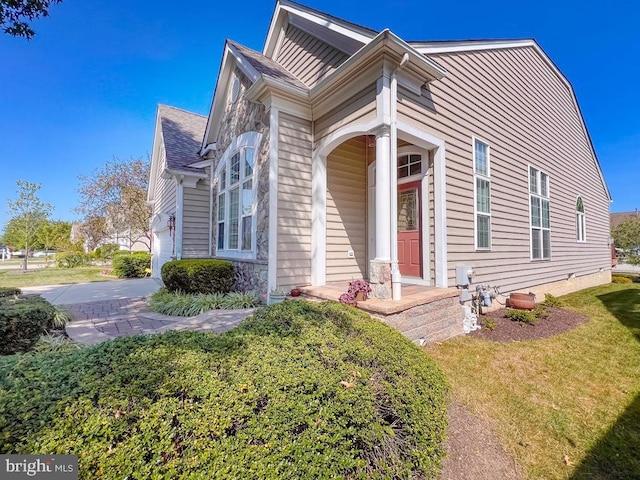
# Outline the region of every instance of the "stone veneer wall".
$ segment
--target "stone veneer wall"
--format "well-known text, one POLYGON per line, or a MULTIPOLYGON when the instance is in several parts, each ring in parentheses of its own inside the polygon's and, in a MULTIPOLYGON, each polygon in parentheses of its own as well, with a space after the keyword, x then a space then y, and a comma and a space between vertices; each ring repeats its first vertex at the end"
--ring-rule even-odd
POLYGON ((261 295, 266 294, 268 287, 268 266, 266 261, 245 261, 231 260, 233 264, 236 275, 236 282, 234 288, 236 291, 247 292, 253 292, 261 295))
MULTIPOLYGON (((255 167, 257 174, 257 183, 255 189, 257 209, 254 219, 256 223, 256 259, 252 260, 229 259, 234 265, 237 277, 236 282, 236 289, 242 291, 252 291, 262 294, 267 292, 267 273, 269 222, 269 167, 268 158, 270 141, 269 116, 265 109, 264 105, 247 101, 245 97, 246 90, 251 86, 251 82, 237 67, 233 75, 240 79, 240 91, 235 104, 230 101, 231 88, 227 94, 227 99, 224 116, 217 139, 217 149, 214 155, 214 171, 223 154, 235 138, 244 133, 251 132, 258 132, 262 134, 261 141, 256 150, 257 154, 255 167)), ((213 191, 213 226, 212 239, 214 256, 216 256, 217 238, 217 181, 214 180, 213 191)))
POLYGON ((463 310, 460 304, 458 295, 411 308, 397 314, 385 315, 372 315, 400 332, 406 337, 419 344, 441 341, 463 334, 463 310))

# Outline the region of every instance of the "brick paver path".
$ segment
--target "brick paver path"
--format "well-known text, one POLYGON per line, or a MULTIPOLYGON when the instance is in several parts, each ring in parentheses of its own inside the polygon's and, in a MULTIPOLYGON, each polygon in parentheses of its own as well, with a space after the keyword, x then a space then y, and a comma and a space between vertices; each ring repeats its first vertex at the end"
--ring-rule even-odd
POLYGON ((159 333, 169 330, 183 330, 212 331, 218 333, 222 333, 233 328, 253 313, 253 309, 231 310, 214 310, 192 317, 175 317, 149 312, 144 298, 133 298, 90 302, 78 304, 66 305, 75 319, 66 326, 67 335, 80 343, 93 344, 122 336, 128 336, 153 333, 159 333))

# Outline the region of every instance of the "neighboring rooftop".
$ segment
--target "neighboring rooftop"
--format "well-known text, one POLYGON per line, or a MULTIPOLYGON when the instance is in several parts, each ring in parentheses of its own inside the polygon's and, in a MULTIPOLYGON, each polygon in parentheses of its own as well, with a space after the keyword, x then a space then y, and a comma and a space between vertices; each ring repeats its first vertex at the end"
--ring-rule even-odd
POLYGON ((167 168, 173 170, 180 170, 189 173, 204 173, 204 169, 187 166, 202 160, 198 153, 202 142, 207 121, 207 117, 177 108, 165 105, 157 105, 162 129, 162 133, 166 154, 167 168))
POLYGON ((640 218, 640 213, 637 208, 635 211, 630 212, 626 212, 610 213, 610 225, 612 229, 619 225, 623 222, 629 218, 640 218))

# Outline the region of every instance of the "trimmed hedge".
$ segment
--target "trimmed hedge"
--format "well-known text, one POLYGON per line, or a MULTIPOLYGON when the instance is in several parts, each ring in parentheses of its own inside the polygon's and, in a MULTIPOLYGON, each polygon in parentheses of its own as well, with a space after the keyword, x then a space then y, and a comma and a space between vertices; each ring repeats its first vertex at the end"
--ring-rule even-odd
POLYGON ((0 287, 0 298, 10 297, 14 297, 19 295, 21 294, 21 290, 19 288, 9 287, 0 287))
POLYGON ((55 307, 41 297, 33 295, 22 297, 0 297, 0 355, 8 355, 16 353, 29 351, 42 335, 52 328, 56 314, 55 307))
POLYGON ((382 479, 437 478, 444 451, 443 443, 446 426, 446 387, 443 375, 424 352, 389 327, 352 308, 330 302, 290 301, 260 309, 236 329, 221 335, 193 332, 172 332, 160 335, 121 338, 74 352, 46 352, 0 359, 0 442, 4 453, 79 454, 79 475, 81 479, 98 478, 283 478, 310 479, 323 478, 382 479))
POLYGON ((233 265, 230 261, 215 259, 184 259, 182 260, 176 260, 165 263, 162 267, 161 272, 163 283, 169 292, 180 292, 188 294, 209 293, 226 293, 230 292, 235 282, 235 274, 233 265))
POLYGON ((119 278, 142 278, 147 275, 147 271, 151 266, 151 254, 144 252, 136 252, 132 253, 128 252, 121 253, 119 252, 113 255, 112 264, 114 274, 119 278))

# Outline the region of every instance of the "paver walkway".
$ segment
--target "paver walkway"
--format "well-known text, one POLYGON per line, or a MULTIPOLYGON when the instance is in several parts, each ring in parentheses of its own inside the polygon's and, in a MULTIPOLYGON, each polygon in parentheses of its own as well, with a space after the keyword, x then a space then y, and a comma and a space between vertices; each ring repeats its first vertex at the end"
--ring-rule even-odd
POLYGON ((87 344, 95 344, 118 337, 154 333, 159 333, 169 330, 179 330, 210 331, 218 333, 222 333, 235 327, 244 319, 253 313, 253 309, 227 310, 214 310, 192 317, 176 317, 164 315, 148 311, 144 298, 129 298, 64 305, 74 315, 74 320, 66 325, 66 331, 70 338, 80 343, 87 344))

